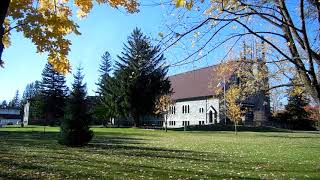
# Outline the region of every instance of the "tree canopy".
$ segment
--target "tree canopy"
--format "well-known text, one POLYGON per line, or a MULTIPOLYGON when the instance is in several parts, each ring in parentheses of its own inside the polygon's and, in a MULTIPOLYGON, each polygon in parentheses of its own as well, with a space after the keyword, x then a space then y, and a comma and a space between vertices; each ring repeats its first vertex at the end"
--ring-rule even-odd
POLYGON ((53 65, 53 68, 60 73, 67 73, 70 69, 70 64, 67 56, 70 50, 71 41, 66 36, 72 33, 80 36, 79 27, 75 21, 74 14, 76 14, 80 18, 84 18, 92 9, 95 3, 100 4, 107 4, 115 8, 123 7, 130 13, 138 12, 139 3, 135 0, 74 0, 63 0, 59 1, 53 0, 2 0, 0 8, 0 65, 3 65, 2 54, 4 47, 8 47, 11 43, 10 38, 12 29, 22 33, 25 37, 32 40, 32 42, 36 45, 37 51, 41 53, 45 52, 48 53, 48 62, 53 65))
MULTIPOLYGON (((168 33, 163 33, 162 38, 166 45, 165 49, 176 45, 178 41, 191 41, 191 47, 186 56, 177 62, 171 64, 177 66, 195 62, 209 55, 224 44, 227 48, 226 53, 235 52, 239 55, 239 43, 241 40, 252 43, 255 40, 265 43, 264 52, 267 57, 270 74, 273 83, 270 89, 282 87, 288 87, 292 86, 293 75, 297 72, 302 80, 302 85, 306 87, 308 92, 316 101, 320 101, 320 85, 318 77, 318 73, 320 62, 319 32, 320 22, 320 2, 317 0, 295 0, 291 1, 279 0, 275 1, 255 0, 223 0, 205 1, 183 0, 175 0, 176 7, 178 7, 174 13, 178 20, 173 22, 172 26, 168 25, 169 28, 168 33)), ((256 44, 251 48, 259 48, 260 44, 256 44)), ((237 56, 232 58, 241 60, 241 57, 237 56)))
POLYGON ((136 28, 128 38, 128 42, 123 49, 122 55, 118 56, 119 60, 116 65, 115 78, 120 84, 120 90, 124 93, 122 96, 127 106, 128 113, 134 120, 134 125, 139 127, 139 123, 140 116, 144 115, 153 114, 158 98, 163 95, 170 93, 170 83, 167 77, 168 66, 164 65, 164 55, 160 53, 160 46, 152 46, 149 40, 141 31, 142 30, 136 28))

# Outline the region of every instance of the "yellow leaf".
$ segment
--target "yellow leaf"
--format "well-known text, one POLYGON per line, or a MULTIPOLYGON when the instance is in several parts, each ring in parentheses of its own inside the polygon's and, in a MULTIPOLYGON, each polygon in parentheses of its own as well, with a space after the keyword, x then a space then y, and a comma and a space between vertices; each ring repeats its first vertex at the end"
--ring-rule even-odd
POLYGON ((186 0, 175 0, 177 9, 179 7, 184 7, 186 3, 186 0))
POLYGON ((193 6, 194 2, 193 4, 193 0, 189 1, 191 2, 186 3, 186 8, 189 10, 191 10, 193 6))

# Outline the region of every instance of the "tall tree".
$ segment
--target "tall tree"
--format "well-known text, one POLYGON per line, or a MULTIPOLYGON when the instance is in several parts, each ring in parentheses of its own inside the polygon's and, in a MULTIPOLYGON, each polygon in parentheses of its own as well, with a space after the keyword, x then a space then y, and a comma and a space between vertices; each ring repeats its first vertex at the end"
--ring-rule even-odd
POLYGON ((20 99, 19 90, 17 90, 14 97, 13 98, 9 103, 8 106, 10 108, 19 108, 20 106, 20 99))
POLYGON ((120 84, 124 94, 123 95, 124 100, 127 104, 128 114, 130 114, 134 121, 134 126, 137 127, 140 125, 140 117, 143 115, 152 114, 154 111, 155 105, 160 96, 170 93, 170 82, 166 76, 169 67, 164 64, 165 57, 160 52, 160 46, 152 46, 148 38, 144 36, 140 29, 136 28, 128 39, 128 43, 124 45, 124 48, 121 56, 118 56, 119 60, 116 65, 115 78, 120 84))
POLYGON ((1 0, 0 13, 0 65, 3 65, 3 61, 1 58, 4 46, 8 47, 10 44, 10 39, 11 31, 15 30, 23 33, 26 38, 31 39, 36 46, 38 52, 48 52, 48 61, 52 64, 54 69, 62 73, 67 73, 70 69, 70 65, 67 56, 70 49, 71 41, 65 37, 72 33, 79 35, 81 34, 78 30, 79 26, 75 23, 73 14, 77 14, 79 18, 85 17, 92 9, 95 1, 99 4, 108 4, 113 8, 124 7, 129 13, 137 12, 139 3, 135 0, 84 0, 66 0, 62 1, 50 0, 41 1, 35 0, 1 0), (73 12, 78 9, 77 13, 73 12), (75 5, 77 9, 72 7, 75 5))
POLYGON ((109 92, 107 92, 108 84, 109 83, 111 83, 111 78, 110 73, 112 65, 111 64, 111 57, 109 53, 110 52, 105 52, 102 56, 102 60, 99 69, 100 74, 99 81, 97 84, 98 88, 96 93, 98 94, 98 102, 95 104, 94 113, 98 118, 103 120, 102 124, 106 124, 108 120, 109 119, 113 117, 115 113, 111 113, 115 111, 113 109, 111 112, 111 108, 110 101, 111 101, 109 92))
POLYGON ((59 141, 62 144, 69 146, 82 146, 86 144, 91 140, 93 136, 93 132, 90 130, 89 125, 90 118, 88 113, 88 109, 87 96, 86 86, 83 82, 84 75, 82 73, 82 69, 83 68, 79 67, 74 75, 74 81, 72 85, 72 91, 69 98, 67 108, 67 113, 62 123, 61 128, 61 137, 59 141))
POLYGON ((109 53, 110 52, 106 52, 102 55, 101 59, 102 57, 101 65, 100 63, 99 70, 100 74, 99 81, 97 84, 98 87, 97 92, 99 94, 101 94, 102 90, 106 85, 106 83, 110 77, 111 68, 112 66, 111 61, 111 57, 109 53))
POLYGON ((42 73, 42 81, 40 86, 41 88, 42 107, 43 109, 45 119, 48 120, 50 125, 53 125, 57 123, 56 121, 62 118, 64 115, 65 100, 67 95, 68 95, 68 88, 65 83, 66 83, 65 76, 62 74, 58 72, 54 71, 53 67, 51 64, 47 63, 42 73))

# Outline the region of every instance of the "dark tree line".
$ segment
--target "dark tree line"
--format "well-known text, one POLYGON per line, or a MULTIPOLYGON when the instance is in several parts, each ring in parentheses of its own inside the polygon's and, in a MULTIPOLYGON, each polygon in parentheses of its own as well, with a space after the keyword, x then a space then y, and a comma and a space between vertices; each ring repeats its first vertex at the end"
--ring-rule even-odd
POLYGON ((140 126, 140 120, 142 116, 154 114, 155 104, 159 97, 170 92, 170 83, 167 77, 168 66, 163 63, 165 59, 158 46, 152 46, 150 41, 139 29, 135 29, 124 46, 122 54, 118 56, 118 60, 112 68, 110 53, 106 52, 102 57, 102 62, 99 69, 100 77, 97 86, 97 103, 94 103, 94 108, 88 106, 92 104, 87 96, 86 85, 83 81, 83 77, 82 68, 78 68, 74 76, 74 80, 71 91, 68 89, 64 75, 54 71, 52 65, 47 64, 42 73, 42 80, 27 85, 26 89, 23 94, 22 104, 31 101, 30 112, 30 119, 44 119, 44 125, 60 125, 61 129, 59 143, 70 146, 81 146, 86 144, 93 138, 93 132, 88 128, 93 115, 97 118, 107 120, 114 118, 127 118, 132 119, 136 127, 140 126))

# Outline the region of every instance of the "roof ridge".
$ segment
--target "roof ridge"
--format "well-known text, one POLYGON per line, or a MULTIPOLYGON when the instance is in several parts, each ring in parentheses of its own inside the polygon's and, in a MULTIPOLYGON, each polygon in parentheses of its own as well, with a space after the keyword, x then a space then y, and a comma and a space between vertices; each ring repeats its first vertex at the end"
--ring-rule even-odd
POLYGON ((218 63, 220 64, 216 64, 204 67, 198 69, 194 69, 192 70, 179 73, 169 76, 170 77, 176 76, 184 74, 189 73, 200 70, 214 67, 219 65, 223 63, 218 63))

